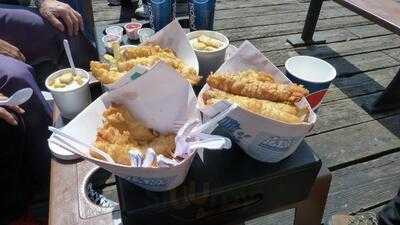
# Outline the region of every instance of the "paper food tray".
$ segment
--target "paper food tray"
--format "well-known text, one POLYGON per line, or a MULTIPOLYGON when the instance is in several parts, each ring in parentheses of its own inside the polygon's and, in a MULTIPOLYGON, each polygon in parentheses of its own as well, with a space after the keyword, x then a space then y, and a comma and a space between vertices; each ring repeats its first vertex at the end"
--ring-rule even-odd
MULTIPOLYGON (((230 135, 233 140, 250 156, 260 161, 267 162, 279 162, 293 153, 304 138, 312 129, 316 121, 316 115, 311 109, 306 99, 304 98, 299 102, 295 104, 299 107, 308 109, 309 114, 305 121, 297 124, 289 124, 261 116, 239 107, 233 111, 223 120, 219 123, 230 135)), ((219 68, 217 72, 227 72, 236 73, 243 70, 252 69, 262 71, 272 75, 275 81, 282 83, 292 83, 289 79, 276 67, 253 45, 246 40, 239 48, 236 53, 219 68)), ((206 84, 199 93, 198 102, 198 107, 206 116, 210 118, 214 116, 227 106, 231 104, 225 101, 221 101, 211 106, 206 106, 203 102, 202 94, 211 87, 206 84)))
MULTIPOLYGON (((86 143, 94 143, 98 128, 102 126, 102 114, 111 103, 111 102, 124 105, 137 119, 143 122, 146 126, 162 133, 174 131, 174 121, 178 120, 185 121, 189 119, 200 119, 200 113, 196 107, 197 100, 191 85, 179 75, 173 69, 163 62, 160 62, 144 75, 118 89, 105 93, 92 103, 61 130, 66 133, 86 143)), ((184 180, 186 176, 196 152, 195 151, 176 166, 165 168, 138 168, 117 164, 109 163, 89 156, 81 155, 81 156, 116 175, 126 179, 131 182, 145 189, 153 191, 164 191, 172 189, 181 184, 184 180)), ((83 152, 88 153, 89 150, 73 142, 67 141, 73 146, 77 148, 83 152)), ((51 149, 60 147, 51 143, 48 143, 51 149)))

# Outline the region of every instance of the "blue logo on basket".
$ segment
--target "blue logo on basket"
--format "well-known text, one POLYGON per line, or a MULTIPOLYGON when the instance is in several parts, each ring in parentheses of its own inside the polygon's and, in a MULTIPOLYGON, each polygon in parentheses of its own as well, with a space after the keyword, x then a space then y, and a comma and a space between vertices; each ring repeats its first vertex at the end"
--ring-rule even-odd
POLYGON ((262 149, 277 152, 285 152, 292 144, 298 140, 298 138, 288 137, 268 136, 270 137, 262 136, 265 138, 257 145, 258 149, 262 149))
POLYGON ((225 117, 225 118, 221 120, 218 124, 224 128, 230 133, 234 136, 233 137, 240 141, 244 139, 251 138, 251 135, 250 135, 246 133, 241 129, 240 124, 238 121, 233 119, 229 117, 225 117))
POLYGON ((166 186, 172 182, 178 176, 159 178, 148 178, 133 176, 129 176, 124 178, 128 180, 128 181, 136 184, 140 186, 158 187, 162 187, 166 186))
POLYGON ((134 80, 141 76, 142 74, 138 72, 136 72, 129 77, 131 78, 129 79, 134 80))

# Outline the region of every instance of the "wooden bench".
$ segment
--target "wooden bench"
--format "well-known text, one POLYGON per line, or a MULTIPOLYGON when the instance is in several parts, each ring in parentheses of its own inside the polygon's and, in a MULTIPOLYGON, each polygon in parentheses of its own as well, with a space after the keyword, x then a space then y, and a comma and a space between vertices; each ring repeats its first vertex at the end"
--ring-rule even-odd
MULTIPOLYGON (((392 0, 332 0, 337 3, 354 12, 399 35, 400 35, 400 4, 392 0)), ((314 34, 320 11, 322 7, 323 0, 311 0, 302 34, 301 36, 290 38, 287 41, 295 47, 317 44, 322 44, 326 41, 314 34)), ((371 112, 375 112, 393 109, 400 106, 400 70, 381 96, 373 103, 365 106, 366 109, 371 112)))

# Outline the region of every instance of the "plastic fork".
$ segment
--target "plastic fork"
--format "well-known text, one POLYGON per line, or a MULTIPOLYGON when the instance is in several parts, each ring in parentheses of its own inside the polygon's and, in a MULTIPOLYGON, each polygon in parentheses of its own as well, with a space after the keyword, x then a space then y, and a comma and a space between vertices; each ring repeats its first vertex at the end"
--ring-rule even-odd
MULTIPOLYGON (((94 146, 90 144, 88 144, 78 140, 62 131, 54 127, 49 126, 49 130, 58 135, 71 141, 81 145, 91 150, 92 150, 103 157, 105 159, 110 162, 114 163, 114 161, 111 157, 110 155, 105 152, 102 151, 94 146)), ((80 150, 79 152, 82 154, 82 153, 80 150)), ((84 155, 86 155, 85 153, 84 155)))
POLYGON ((215 136, 207 139, 188 143, 191 150, 194 149, 200 148, 213 149, 227 149, 231 148, 231 144, 232 146, 230 139, 220 136, 215 136))
MULTIPOLYGON (((218 126, 218 122, 225 118, 230 112, 237 108, 237 104, 232 104, 232 105, 228 107, 228 108, 217 115, 205 123, 199 126, 195 126, 188 134, 189 136, 192 135, 196 135, 208 129, 210 133, 211 132, 218 126)), ((192 123, 189 121, 190 122, 180 121, 175 121, 174 124, 174 130, 177 134, 181 128, 187 124, 185 123, 192 123)))

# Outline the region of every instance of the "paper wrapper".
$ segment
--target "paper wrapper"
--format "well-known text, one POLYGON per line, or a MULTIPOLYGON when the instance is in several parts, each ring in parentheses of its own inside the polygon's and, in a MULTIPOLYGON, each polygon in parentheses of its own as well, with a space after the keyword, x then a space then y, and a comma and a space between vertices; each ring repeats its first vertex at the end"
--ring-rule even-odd
MULTIPOLYGON (((174 128, 174 121, 178 120, 183 121, 190 119, 200 119, 200 113, 196 107, 197 101, 195 94, 190 84, 181 77, 170 67, 161 62, 156 65, 144 75, 118 89, 105 93, 97 99, 62 129, 66 133, 86 143, 94 143, 96 137, 97 129, 102 126, 102 114, 112 102, 124 105, 137 119, 141 121, 148 127, 162 133, 167 132, 173 132, 174 128)), ((83 155, 81 156, 116 175, 126 179, 131 182, 145 189, 153 191, 165 191, 175 188, 183 182, 186 176, 196 152, 196 150, 176 166, 165 168, 152 168, 134 167, 110 163, 83 155)), ((89 150, 68 140, 68 143, 77 148, 83 152, 88 153, 89 150)), ((50 143, 50 148, 58 148, 59 146, 50 143)))
MULTIPOLYGON (((316 115, 311 109, 305 98, 296 104, 299 108, 308 108, 309 115, 303 123, 295 124, 290 124, 267 118, 238 107, 225 118, 219 124, 246 153, 255 159, 265 162, 278 162, 284 159, 293 153, 304 138, 306 134, 310 132, 316 121, 316 115)), ((281 83, 292 83, 289 79, 276 67, 254 46, 246 40, 239 48, 236 53, 219 68, 217 72, 237 72, 248 69, 252 69, 266 72, 272 75, 275 81, 281 83)), ((221 101, 211 106, 204 105, 202 95, 210 87, 206 84, 199 94, 198 101, 198 107, 207 117, 212 117, 231 104, 225 101, 221 101)))
MULTIPOLYGON (((185 32, 182 28, 177 20, 172 21, 172 22, 156 33, 147 41, 139 45, 140 46, 145 45, 151 43, 159 45, 162 48, 168 48, 172 49, 176 56, 182 60, 186 65, 191 67, 195 69, 198 76, 199 72, 199 64, 196 56, 186 36, 185 32)), ((113 90, 124 85, 133 79, 139 76, 145 72, 142 68, 138 69, 134 67, 134 68, 125 75, 119 80, 111 84, 105 84, 104 86, 106 90, 113 90)))

